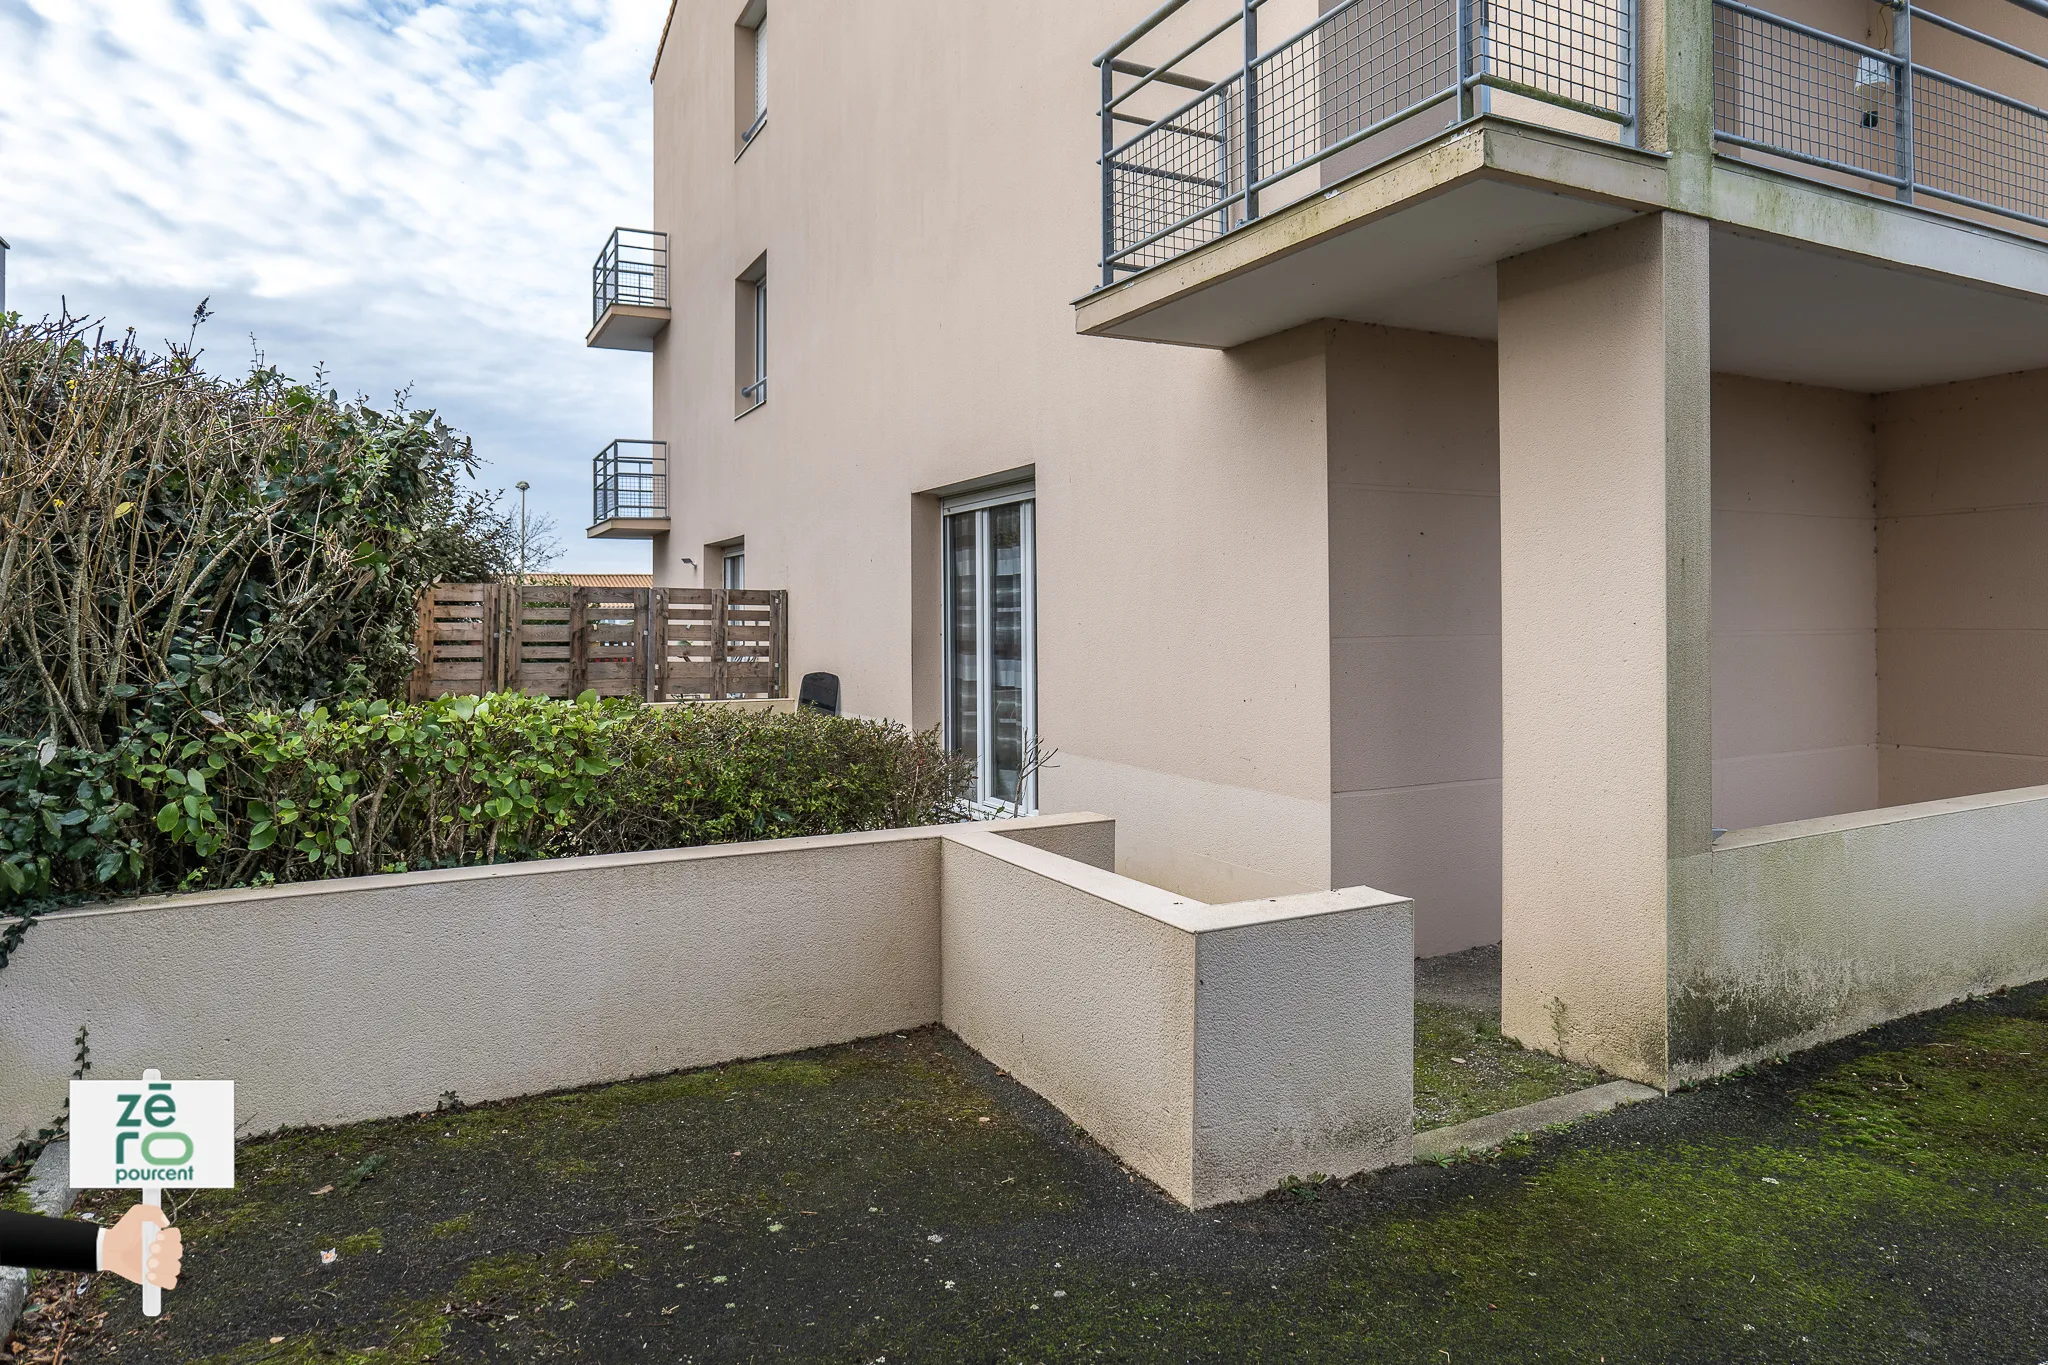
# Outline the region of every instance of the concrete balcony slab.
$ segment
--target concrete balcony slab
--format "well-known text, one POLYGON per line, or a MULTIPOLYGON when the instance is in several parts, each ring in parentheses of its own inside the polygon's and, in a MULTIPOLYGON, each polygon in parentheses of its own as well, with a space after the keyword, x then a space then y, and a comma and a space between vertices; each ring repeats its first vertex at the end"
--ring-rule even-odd
POLYGON ((1547 130, 1484 119, 1368 169, 1186 255, 1077 302, 1077 329, 1084 334, 1210 347, 1230 347, 1316 319, 1335 318, 1470 336, 1493 335, 1493 263, 1661 208, 1665 202, 1664 161, 1654 154, 1547 130))
POLYGON ((587 528, 587 539, 649 539, 668 533, 672 527, 668 517, 619 517, 600 522, 587 528))
MULTIPOLYGON (((1491 118, 1454 130, 1271 213, 1257 223, 1076 302, 1076 329, 1090 335, 1225 349, 1317 320, 1334 319, 1488 339, 1496 336, 1496 263, 1668 206, 1664 157, 1607 142, 1491 118)), ((1718 371, 1873 393, 2048 366, 2048 242, 1940 209, 1904 204, 1781 169, 1721 156, 1714 163, 1704 214, 1712 221, 1713 366, 1718 371)))
POLYGON ((611 304, 585 337, 588 348, 649 352, 654 349, 655 339, 667 326, 671 318, 671 309, 623 304, 611 304))

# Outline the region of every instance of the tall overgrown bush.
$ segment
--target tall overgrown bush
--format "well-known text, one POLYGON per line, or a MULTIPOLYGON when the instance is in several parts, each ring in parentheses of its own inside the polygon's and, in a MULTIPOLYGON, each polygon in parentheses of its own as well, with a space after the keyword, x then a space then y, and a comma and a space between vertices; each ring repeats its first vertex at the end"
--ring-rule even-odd
POLYGON ((952 819, 969 774, 932 734, 813 713, 778 718, 584 698, 570 704, 509 694, 393 704, 411 671, 417 597, 436 578, 470 582, 510 571, 519 551, 518 529, 490 496, 465 486, 476 462, 470 444, 426 410, 380 410, 259 367, 239 381, 204 374, 189 343, 158 355, 66 319, 29 325, 0 315, 0 918, 0 967, 41 911, 70 900, 933 823, 952 819))
POLYGON ((173 693, 190 704, 152 717, 182 731, 191 713, 250 705, 297 706, 309 698, 395 695, 409 673, 417 594, 439 575, 475 578, 509 569, 517 534, 489 496, 464 486, 477 464, 470 443, 426 410, 380 410, 259 367, 240 380, 207 375, 190 345, 152 354, 128 336, 110 342, 75 318, 31 323, 0 316, 0 732, 96 751, 110 747, 158 701, 173 693))
MULTIPOLYGON (((28 913, 83 897, 270 884, 327 877, 930 824, 953 820, 969 779, 964 760, 943 750, 935 732, 914 735, 897 724, 822 715, 749 715, 711 708, 652 709, 627 700, 561 702, 500 693, 487 698, 453 697, 407 706, 358 699, 289 713, 257 709, 225 718, 197 737, 145 724, 103 750, 0 738, 0 913, 28 913)), ((19 922, 0 934, 0 966, 21 935, 19 922)))

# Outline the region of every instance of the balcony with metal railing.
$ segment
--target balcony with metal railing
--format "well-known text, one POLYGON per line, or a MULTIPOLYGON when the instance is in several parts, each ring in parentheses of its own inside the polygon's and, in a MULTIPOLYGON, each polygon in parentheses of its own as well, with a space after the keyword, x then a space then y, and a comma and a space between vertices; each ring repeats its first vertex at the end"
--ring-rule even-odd
POLYGON ((1640 148, 1637 5, 1658 0, 1336 0, 1317 12, 1319 0, 1171 0, 1097 56, 1101 243, 1097 289, 1077 304, 1078 329, 1092 335, 1230 347, 1319 318, 1354 319, 1463 335, 1490 334, 1492 264, 1665 206, 1666 159, 1640 148))
POLYGON ((670 322, 667 235, 660 232, 616 227, 592 266, 592 326, 585 343, 592 348, 652 351, 655 338, 670 322))
POLYGON ((648 539, 670 530, 667 476, 667 442, 651 440, 617 440, 605 448, 593 460, 593 521, 587 533, 589 538, 616 539, 648 539))
POLYGON ((1328 319, 1479 338, 1497 334, 1499 263, 1644 215, 1673 210, 1711 222, 1714 365, 1737 373, 1870 392, 2048 366, 2048 60, 2047 0, 1887 0, 1715 0, 1696 9, 1670 0, 1338 0, 1316 15, 1317 0, 1170 0, 1098 56, 1100 229, 1096 287, 1076 302, 1076 329, 1087 335, 1228 348, 1328 319), (1644 79, 1639 8, 1655 11, 1666 28, 1657 81, 1644 79), (1308 19, 1273 36, 1281 12, 1308 19))
POLYGON ((1268 0, 1235 0, 1190 12, 1190 0, 1171 0, 1097 58, 1101 86, 1102 285, 1173 259, 1377 161, 1484 114, 1499 113, 1613 141, 1631 141, 1635 119, 1634 0, 1340 0, 1298 32, 1269 34, 1262 23, 1268 0), (1156 59, 1132 60, 1141 43, 1174 50, 1156 59))
POLYGON ((1733 0, 1714 0, 1714 130, 1719 150, 1924 206, 1946 208, 2013 226, 2048 227, 2048 59, 2029 49, 2048 45, 2048 5, 2039 0, 2015 0, 1972 8, 1978 28, 1906 0, 1869 5, 1866 25, 1852 33, 1733 0))

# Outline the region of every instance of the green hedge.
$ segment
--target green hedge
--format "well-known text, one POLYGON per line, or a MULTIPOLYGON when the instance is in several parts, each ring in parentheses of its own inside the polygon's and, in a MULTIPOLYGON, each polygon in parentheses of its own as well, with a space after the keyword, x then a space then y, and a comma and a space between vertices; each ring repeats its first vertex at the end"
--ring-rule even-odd
MULTIPOLYGON (((291 713, 253 711, 216 722, 197 739, 145 724, 104 752, 0 738, 0 907, 20 913, 88 897, 271 884, 327 877, 930 824, 954 820, 968 771, 931 733, 914 734, 897 724, 805 713, 782 717, 702 707, 648 708, 632 701, 554 701, 500 693, 396 707, 382 701, 348 702, 291 713)), ((19 921, 0 941, 0 965, 21 935, 19 921)))

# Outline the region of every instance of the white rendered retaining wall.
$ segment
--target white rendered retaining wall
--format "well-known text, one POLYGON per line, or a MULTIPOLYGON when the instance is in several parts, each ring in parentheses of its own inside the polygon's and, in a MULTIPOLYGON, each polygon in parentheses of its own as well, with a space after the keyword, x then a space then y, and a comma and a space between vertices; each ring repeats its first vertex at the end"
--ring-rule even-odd
POLYGON ((1041 1094, 1181 1202, 1198 1207, 1261 1195, 1283 1175, 1343 1174, 1409 1159, 1412 1143, 1412 902, 1363 887, 1213 907, 969 828, 946 840, 942 855, 944 1021, 965 1040, 1041 1094))
POLYGON ((1673 1081, 1715 1074, 1756 1058, 1787 1053, 1961 998, 2048 977, 2048 785, 1736 831, 1724 836, 1704 860, 1705 883, 1694 882, 1674 923, 1670 971, 1673 1081))
POLYGON ((803 1049, 941 1021, 1051 1101, 1179 1201, 1197 1206, 1259 1194, 1289 1175, 1346 1174, 1410 1157, 1412 904, 1366 888, 1211 908, 1114 875, 1114 822, 1078 815, 348 879, 79 908, 44 917, 0 977, 0 1134, 43 1124, 63 1105, 75 1028, 89 1026, 95 1074, 234 1078, 242 1132, 390 1116, 431 1108, 445 1091, 482 1101, 803 1049))

